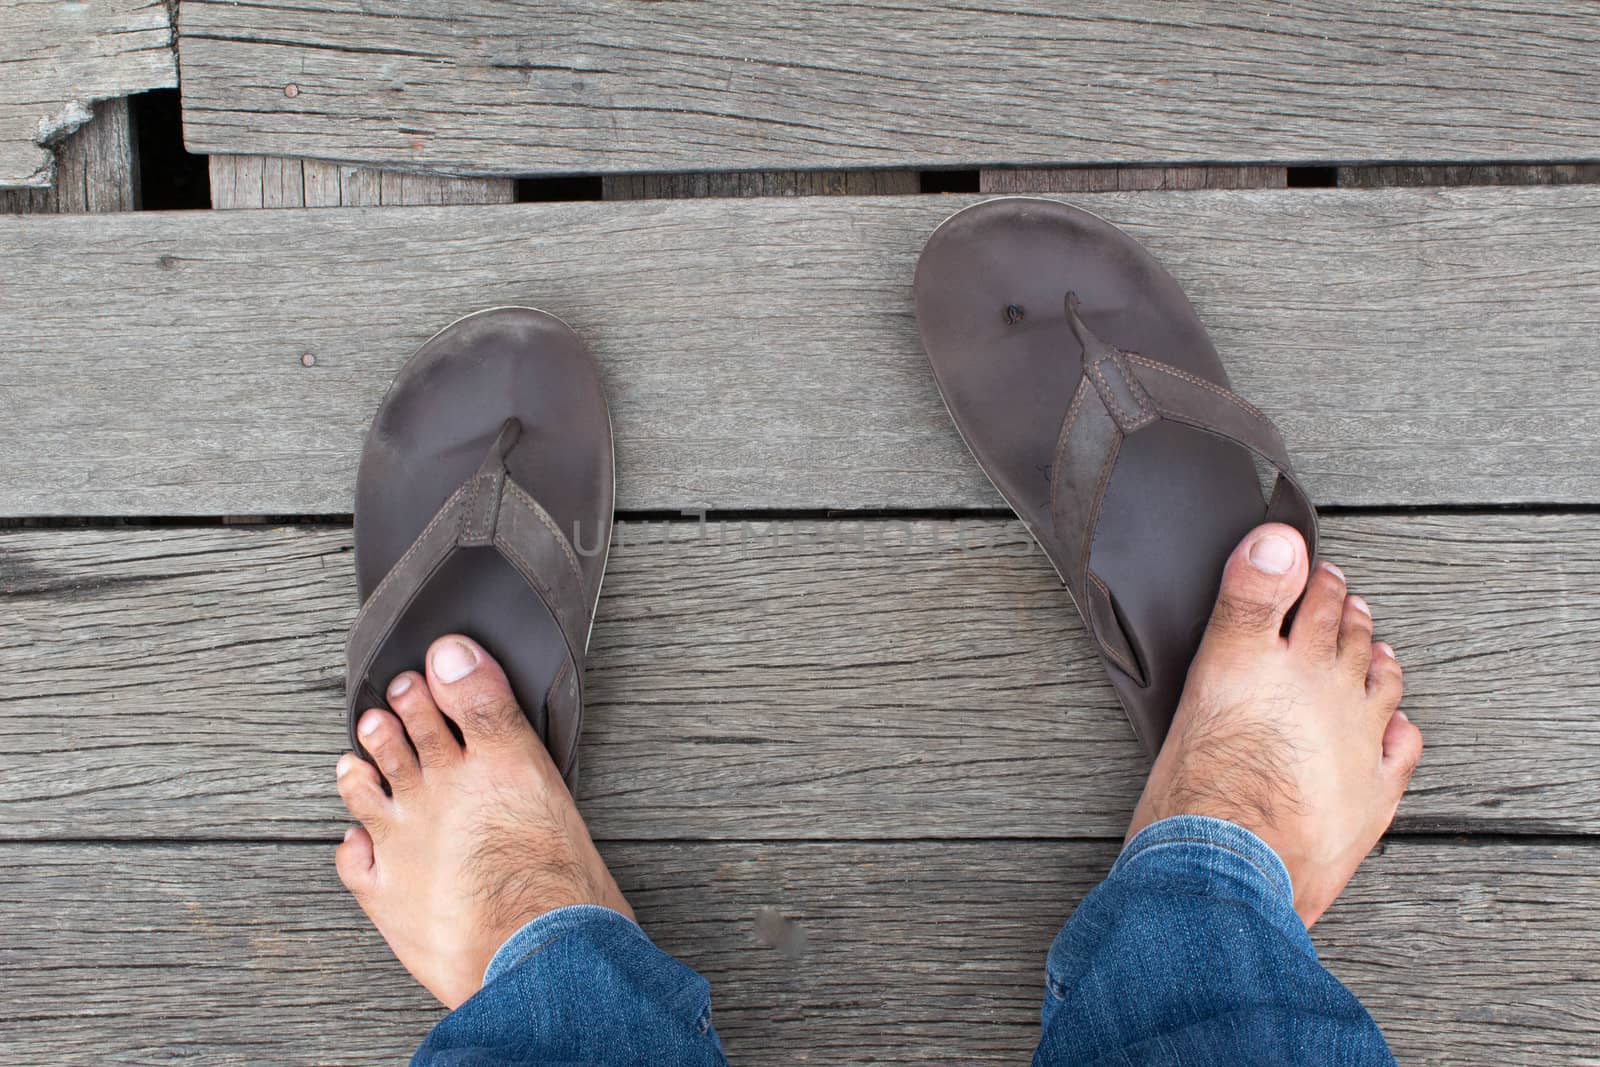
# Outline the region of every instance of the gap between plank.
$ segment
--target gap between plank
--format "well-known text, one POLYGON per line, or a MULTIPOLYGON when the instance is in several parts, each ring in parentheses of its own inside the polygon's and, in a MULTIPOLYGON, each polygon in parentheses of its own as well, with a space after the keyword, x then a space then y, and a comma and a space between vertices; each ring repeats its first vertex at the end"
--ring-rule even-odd
MULTIPOLYGON (((695 511, 616 511, 613 520, 618 523, 653 523, 814 522, 1008 520, 1016 517, 1009 507, 957 509, 730 509, 695 511)), ((345 528, 354 526, 353 513, 312 515, 78 516, 14 517, 0 518, 0 530, 140 529, 287 526, 310 528, 345 528)), ((1600 503, 1511 503, 1501 504, 1342 505, 1318 507, 1320 516, 1385 517, 1425 516, 1434 514, 1551 516, 1600 514, 1600 503)))

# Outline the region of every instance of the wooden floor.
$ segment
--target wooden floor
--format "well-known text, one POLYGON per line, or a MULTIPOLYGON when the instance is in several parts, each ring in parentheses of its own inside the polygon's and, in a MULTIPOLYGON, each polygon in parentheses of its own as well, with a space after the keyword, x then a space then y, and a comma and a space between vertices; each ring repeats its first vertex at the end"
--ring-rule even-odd
POLYGON ((358 444, 391 374, 438 327, 483 305, 533 303, 573 322, 601 359, 616 426, 619 523, 590 651, 581 808, 649 933, 713 981, 716 1027, 738 1064, 1025 1063, 1036 1037, 1044 955, 1054 931, 1111 864, 1146 767, 1064 590, 958 442, 916 343, 909 288, 916 254, 940 219, 988 194, 1062 195, 1128 228, 1162 257, 1195 300, 1240 389, 1276 419, 1325 517, 1326 555, 1342 564, 1407 666, 1407 709, 1429 746, 1394 828, 1313 935, 1323 961, 1370 1007, 1403 1064, 1600 1064, 1600 320, 1600 12, 1517 2, 1041 3, 1002 14, 955 3, 511 3, 181 2, 106 0, 0 6, 0 620, 0 1064, 359 1064, 402 1060, 441 1013, 392 958, 333 875, 332 850, 347 823, 331 780, 342 745, 342 641, 356 609, 349 512, 358 444), (139 211, 177 195, 143 91, 179 84, 184 133, 211 190, 194 211, 139 211))

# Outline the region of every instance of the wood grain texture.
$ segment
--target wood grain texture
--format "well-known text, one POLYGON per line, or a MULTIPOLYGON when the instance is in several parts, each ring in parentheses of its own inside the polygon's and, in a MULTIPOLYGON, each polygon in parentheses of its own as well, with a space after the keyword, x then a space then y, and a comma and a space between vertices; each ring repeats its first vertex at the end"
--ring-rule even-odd
MULTIPOLYGON (((1148 769, 1054 572, 1014 521, 996 520, 620 524, 590 649, 581 797, 596 834, 608 839, 1120 836, 1148 769)), ((0 838, 226 836, 277 838, 334 834, 342 818, 331 769, 345 742, 342 708, 343 641, 356 606, 348 529, 234 528, 3 532, 0 536, 0 590, 12 637, 0 647, 0 746, 12 759, 0 783, 0 838)), ((1588 516, 1330 517, 1325 549, 1375 607, 1378 634, 1396 646, 1408 670, 1406 707, 1427 736, 1427 753, 1399 816, 1407 830, 1600 832, 1599 680, 1593 667, 1593 636, 1600 624, 1600 533, 1588 516)))
POLYGON ((1587 183, 1600 183, 1600 163, 1582 164, 1541 164, 1358 166, 1338 168, 1337 180, 1339 187, 1368 188, 1486 185, 1541 185, 1587 183))
POLYGON ((1290 7, 1264 0, 1227 5, 1043 1, 1001 10, 942 0, 917 5, 786 0, 765 4, 453 0, 421 10, 400 2, 188 0, 181 21, 186 136, 193 151, 266 153, 465 173, 496 174, 1083 163, 1571 159, 1600 156, 1600 88, 1589 74, 1600 39, 1600 19, 1528 0, 1442 2, 1322 0, 1290 7))
MULTIPOLYGON (((629 844, 603 851, 651 937, 712 981, 714 1021, 734 1063, 1024 1063, 1037 1039, 1044 956, 1057 929, 1114 858, 1116 843, 983 842, 834 844, 629 844)), ((313 846, 12 846, 0 848, 0 920, 7 932, 0 981, 9 1010, 0 1022, 0 1053, 8 1063, 313 1062, 332 1065, 403 1061, 442 1012, 406 975, 335 879, 331 841, 313 846)), ((1593 950, 1600 896, 1596 846, 1391 841, 1370 858, 1314 934, 1322 959, 1370 1009, 1402 1064, 1591 1064, 1600 1034, 1600 965, 1593 950)))
MULTIPOLYGON (((1001 507, 1001 503, 956 436, 929 374, 912 318, 911 282, 917 255, 939 221, 977 197, 915 196, 196 213, 0 218, 0 252, 12 266, 0 294, 0 393, 12 400, 0 437, 0 515, 320 514, 348 512, 359 447, 389 378, 424 339, 461 314, 496 304, 534 304, 562 315, 587 339, 603 365, 617 438, 620 509, 1001 507)), ((1321 505, 1600 502, 1600 424, 1588 416, 1600 399, 1600 349, 1590 309, 1600 303, 1600 265, 1590 233, 1600 222, 1600 186, 1558 188, 1107 193, 1082 202, 1134 233, 1171 267, 1210 327, 1237 389, 1275 418, 1314 497, 1321 505)))
POLYGON ((515 181, 503 178, 467 178, 366 169, 333 163, 274 157, 213 155, 208 157, 212 206, 219 209, 298 207, 314 208, 343 206, 501 204, 515 202, 515 181))
POLYGON ((603 198, 609 200, 666 199, 726 197, 848 195, 853 196, 914 194, 920 192, 920 173, 912 170, 886 171, 802 171, 603 175, 602 180, 603 198))
POLYGON ((986 168, 979 172, 979 187, 982 192, 1000 194, 1074 193, 1145 190, 1184 191, 1202 189, 1284 188, 1287 184, 1287 168, 1280 166, 1100 167, 1062 168, 986 168))
POLYGON ((70 4, 37 0, 0 0, 0 124, 0 188, 51 188, 55 178, 55 163, 51 148, 91 118, 94 102, 178 84, 169 6, 161 0, 76 0, 70 4))
POLYGON ((53 181, 49 188, 0 189, 0 213, 99 213, 135 210, 138 206, 138 169, 129 101, 122 98, 102 101, 93 105, 93 118, 64 139, 55 150, 56 165, 53 181))

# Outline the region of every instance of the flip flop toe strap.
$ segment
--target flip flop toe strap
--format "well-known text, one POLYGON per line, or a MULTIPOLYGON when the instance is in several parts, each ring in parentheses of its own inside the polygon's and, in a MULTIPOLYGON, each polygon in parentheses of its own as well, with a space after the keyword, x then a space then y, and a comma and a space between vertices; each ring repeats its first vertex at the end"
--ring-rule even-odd
POLYGON ((1095 336, 1079 317, 1077 296, 1066 294, 1068 322, 1083 351, 1084 374, 1072 398, 1059 435, 1052 468, 1051 510, 1056 543, 1066 564, 1064 579, 1084 613, 1103 653, 1142 685, 1148 683, 1118 619, 1112 594, 1088 566, 1102 503, 1124 439, 1159 420, 1184 424, 1241 445, 1274 467, 1277 476, 1264 513, 1264 520, 1285 522, 1302 532, 1312 559, 1317 549, 1316 510, 1294 474, 1281 434, 1264 414, 1229 389, 1170 364, 1115 348, 1095 336))
POLYGON ((347 647, 347 711, 352 720, 359 708, 383 704, 368 676, 383 646, 415 599, 454 553, 462 548, 493 547, 511 564, 551 611, 563 635, 570 660, 546 695, 547 704, 581 703, 581 667, 588 629, 590 598, 574 548, 551 515, 509 477, 504 461, 521 432, 516 419, 507 419, 477 472, 450 496, 365 601, 353 625, 347 647))

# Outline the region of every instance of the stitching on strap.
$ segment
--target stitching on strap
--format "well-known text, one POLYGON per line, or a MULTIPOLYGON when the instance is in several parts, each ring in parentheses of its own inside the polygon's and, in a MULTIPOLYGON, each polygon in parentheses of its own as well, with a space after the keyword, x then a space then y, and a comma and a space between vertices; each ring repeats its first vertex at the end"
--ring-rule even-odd
MULTIPOLYGON (((544 698, 547 709, 550 704, 552 696, 572 672, 573 660, 570 655, 563 661, 544 698)), ((558 762, 558 767, 564 764, 570 766, 576 755, 579 742, 579 731, 574 731, 572 740, 558 762)), ((583 715, 582 674, 578 673, 575 677, 576 696, 580 729, 583 715)))
POLYGON ((1101 365, 1104 360, 1095 360, 1087 367, 1088 371, 1101 386, 1100 393, 1101 400, 1110 408, 1119 427, 1125 421, 1133 421, 1124 409, 1104 373, 1101 365))
POLYGON ((547 581, 540 577, 536 569, 505 538, 496 538, 495 546, 518 565, 519 572, 541 597, 556 621, 568 650, 569 658, 581 654, 581 650, 576 650, 575 643, 576 635, 570 634, 558 606, 558 598, 555 591, 547 581))
POLYGON ((1088 544, 1084 545, 1082 571, 1086 581, 1089 572, 1089 562, 1092 552, 1094 537, 1098 527, 1098 520, 1107 486, 1119 455, 1124 436, 1118 428, 1113 446, 1103 466, 1093 494, 1090 512, 1085 525, 1089 532, 1088 544))
MULTIPOLYGON (((553 614, 556 614, 554 602, 555 598, 554 591, 538 574, 537 570, 518 552, 516 548, 503 538, 496 538, 495 546, 512 560, 519 565, 519 570, 524 576, 544 597, 548 602, 553 614)), ((558 625, 561 620, 557 614, 558 625)))
POLYGON ((466 483, 472 487, 466 503, 466 510, 464 514, 461 532, 465 538, 474 539, 482 539, 482 533, 475 528, 474 523, 482 484, 480 475, 475 475, 466 483))
POLYGON ((368 613, 368 609, 378 600, 382 592, 388 587, 395 576, 417 551, 430 532, 448 516, 453 504, 469 489, 466 484, 455 491, 441 507, 434 517, 380 581, 361 608, 352 627, 351 640, 359 632, 360 622, 368 613))
MULTIPOLYGON (((1111 647, 1096 635, 1097 644, 1105 654, 1130 675, 1137 678, 1139 671, 1123 657, 1119 651, 1111 647)), ((1092 571, 1086 571, 1088 580, 1097 586, 1109 604, 1112 598, 1108 589, 1101 579, 1092 571)), ((1093 623, 1091 618, 1089 625, 1093 630, 1093 623)))
POLYGON ((1086 377, 1081 377, 1078 387, 1058 435, 1057 446, 1052 460, 1050 506, 1051 518, 1054 523, 1055 503, 1060 485, 1060 474, 1062 459, 1066 452, 1070 439, 1071 431, 1074 427, 1086 394, 1094 390, 1086 377))
POLYGON ((1160 371, 1197 385, 1230 401, 1248 413, 1263 421, 1271 422, 1262 412, 1236 394, 1212 382, 1162 362, 1130 353, 1126 358, 1150 369, 1160 371))
POLYGON ((508 479, 506 485, 537 519, 544 526, 554 535, 573 574, 578 579, 580 588, 588 596, 587 583, 574 551, 569 541, 545 510, 525 491, 515 482, 508 479))
MULTIPOLYGON (((1120 428, 1122 422, 1147 421, 1154 416, 1147 392, 1131 373, 1131 369, 1121 366, 1117 367, 1119 375, 1124 378, 1124 385, 1129 394, 1134 397, 1140 419, 1136 420, 1125 410, 1104 373, 1103 366, 1107 359, 1098 359, 1088 366, 1088 370, 1102 386, 1101 395, 1102 401, 1115 408, 1116 420, 1120 428)), ((1116 351, 1113 356, 1107 357, 1114 365, 1118 365, 1117 356, 1128 358, 1133 354, 1116 351)))
POLYGON ((545 698, 548 705, 550 693, 554 693, 559 688, 570 672, 572 661, 570 657, 563 660, 557 673, 547 691, 545 698))
MULTIPOLYGON (((1164 417, 1172 421, 1190 425, 1207 430, 1230 441, 1239 441, 1227 428, 1216 425, 1202 418, 1175 411, 1163 409, 1162 413, 1164 417)), ((1260 455, 1280 471, 1287 471, 1292 469, 1288 464, 1285 445, 1275 428, 1269 421, 1265 427, 1270 434, 1277 451, 1283 454, 1282 459, 1258 450, 1246 443, 1240 442, 1248 451, 1255 452, 1260 455)))

